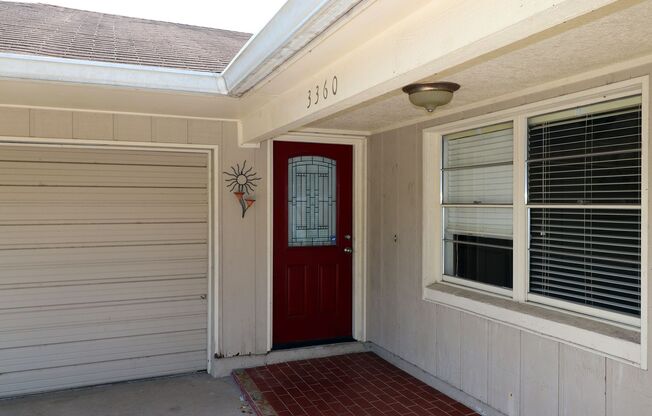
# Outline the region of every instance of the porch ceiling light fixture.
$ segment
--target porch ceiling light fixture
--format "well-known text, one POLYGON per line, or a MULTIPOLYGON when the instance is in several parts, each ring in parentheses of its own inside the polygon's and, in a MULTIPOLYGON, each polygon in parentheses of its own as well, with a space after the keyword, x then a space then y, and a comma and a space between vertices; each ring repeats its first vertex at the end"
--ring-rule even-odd
POLYGON ((417 83, 408 85, 402 88, 402 91, 408 94, 410 102, 415 105, 424 108, 429 112, 433 112, 435 108, 449 103, 453 97, 453 93, 459 89, 461 85, 451 82, 437 82, 433 83, 417 83))

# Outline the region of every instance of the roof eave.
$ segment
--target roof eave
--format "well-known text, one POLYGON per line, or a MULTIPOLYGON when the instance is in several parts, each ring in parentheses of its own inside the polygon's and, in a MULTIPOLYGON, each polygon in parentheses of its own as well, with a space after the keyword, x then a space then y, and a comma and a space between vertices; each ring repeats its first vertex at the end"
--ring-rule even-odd
POLYGON ((263 29, 248 41, 223 72, 223 76, 230 95, 239 97, 258 85, 262 81, 275 72, 279 67, 364 0, 288 0, 275 16, 271 19, 263 29))
POLYGON ((124 64, 94 61, 0 52, 0 77, 73 83, 138 88, 179 92, 227 95, 226 85, 221 74, 187 70, 140 65, 124 64))

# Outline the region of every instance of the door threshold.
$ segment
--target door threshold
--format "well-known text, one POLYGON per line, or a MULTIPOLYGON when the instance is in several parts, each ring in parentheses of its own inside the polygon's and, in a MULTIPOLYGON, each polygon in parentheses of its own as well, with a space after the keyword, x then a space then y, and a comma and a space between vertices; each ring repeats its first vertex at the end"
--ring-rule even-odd
POLYGON ((354 342, 356 341, 353 337, 349 336, 348 337, 330 338, 332 339, 306 341, 286 343, 280 344, 276 344, 272 347, 272 351, 275 351, 304 348, 307 347, 328 345, 345 343, 354 342))
POLYGON ((221 358, 213 360, 213 365, 211 371, 211 375, 215 377, 221 377, 228 376, 234 369, 248 368, 300 360, 329 357, 346 354, 365 352, 368 350, 365 343, 360 341, 355 341, 351 342, 342 342, 338 343, 280 350, 270 351, 264 354, 259 354, 244 356, 236 356, 221 358))

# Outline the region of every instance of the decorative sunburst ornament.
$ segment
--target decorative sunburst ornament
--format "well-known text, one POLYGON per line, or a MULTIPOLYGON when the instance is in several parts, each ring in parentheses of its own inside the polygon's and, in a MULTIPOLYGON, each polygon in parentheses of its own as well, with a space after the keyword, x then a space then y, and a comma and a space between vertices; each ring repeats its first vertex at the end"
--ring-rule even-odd
POLYGON ((246 168, 246 159, 242 165, 231 166, 231 172, 222 172, 227 176, 226 183, 227 188, 235 195, 242 209, 242 218, 244 218, 246 211, 254 204, 255 199, 248 194, 253 193, 255 187, 257 187, 257 181, 261 180, 261 178, 257 177, 257 173, 253 171, 253 167, 246 168))

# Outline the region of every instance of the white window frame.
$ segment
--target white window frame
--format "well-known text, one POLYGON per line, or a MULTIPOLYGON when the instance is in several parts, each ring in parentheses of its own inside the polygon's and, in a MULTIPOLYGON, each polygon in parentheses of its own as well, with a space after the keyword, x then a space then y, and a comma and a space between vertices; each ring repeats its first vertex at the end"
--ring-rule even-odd
MULTIPOLYGON (((466 204, 443 203, 444 198, 443 173, 443 148, 444 136, 462 131, 502 124, 512 124, 512 141, 515 142, 516 132, 513 118, 508 117, 502 120, 498 119, 496 122, 470 125, 470 129, 455 129, 440 132, 441 137, 439 140, 439 151, 437 155, 439 164, 438 169, 439 174, 440 192, 438 203, 439 207, 439 217, 442 222, 440 243, 444 238, 445 228, 443 225, 444 211, 447 208, 478 208, 482 209, 501 208, 512 210, 512 223, 514 220, 514 209, 515 193, 514 183, 512 184, 513 192, 511 204, 480 204, 476 205, 466 204)), ((506 288, 469 280, 450 275, 444 273, 444 244, 441 243, 441 259, 441 281, 458 285, 467 286, 479 290, 490 292, 504 297, 511 298, 514 290, 506 288)), ((515 170, 514 159, 512 159, 513 178, 515 175, 515 170)), ((514 228, 513 229, 512 241, 515 241, 514 228)))
POLYGON ((422 255, 424 299, 443 304, 583 348, 643 368, 647 368, 648 286, 648 171, 652 165, 648 162, 649 108, 649 80, 646 76, 510 109, 423 130, 423 251, 422 255), (565 301, 529 293, 529 270, 527 250, 529 238, 526 169, 527 131, 528 119, 534 116, 638 94, 642 96, 642 148, 641 211, 641 308, 640 319, 565 301), (443 178, 442 174, 443 138, 446 134, 512 121, 514 134, 512 219, 513 223, 513 290, 509 290, 450 276, 444 274, 443 178), (500 307, 438 289, 443 285, 473 291, 523 304, 531 304, 560 311, 568 315, 568 323, 553 321, 545 318, 500 307), (616 326, 640 333, 640 342, 636 343, 602 333, 575 329, 572 321, 578 317, 598 321, 609 326, 616 326))

